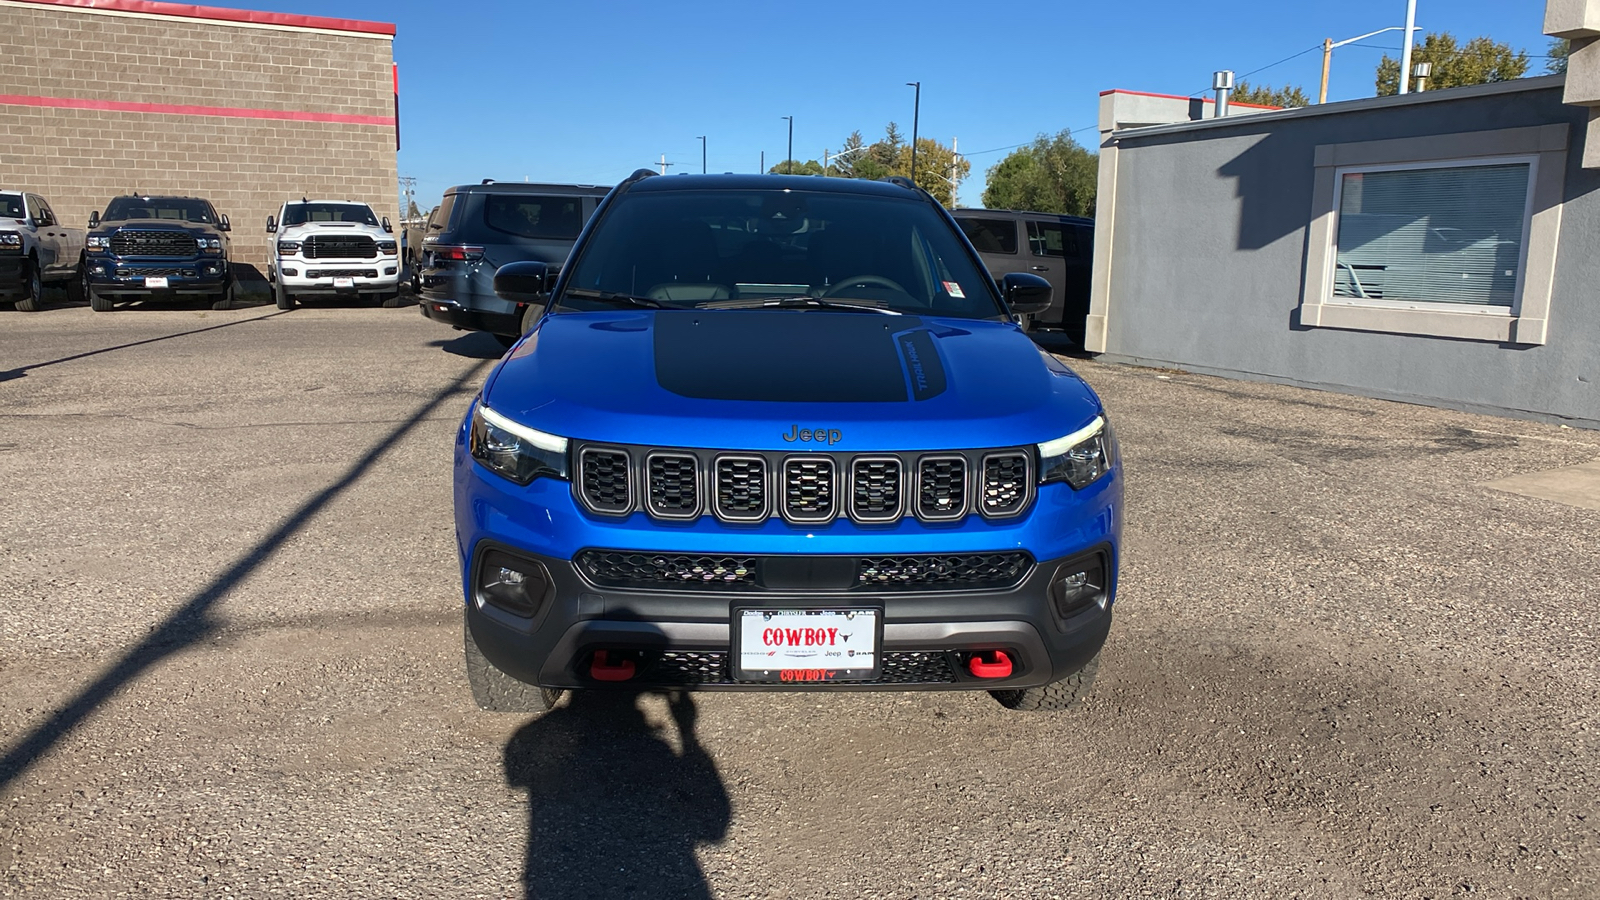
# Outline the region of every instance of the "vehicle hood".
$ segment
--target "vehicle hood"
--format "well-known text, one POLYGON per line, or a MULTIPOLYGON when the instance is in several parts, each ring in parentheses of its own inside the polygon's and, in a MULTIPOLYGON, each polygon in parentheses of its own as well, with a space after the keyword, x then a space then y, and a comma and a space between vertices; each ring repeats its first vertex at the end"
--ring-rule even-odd
POLYGON ((959 449, 1023 445, 1050 440, 1077 430, 1099 414, 1100 402, 1088 385, 1009 322, 795 310, 687 310, 566 313, 548 317, 508 355, 487 382, 483 395, 491 409, 534 428, 579 440, 648 445, 762 450, 861 451, 959 449), (805 431, 823 433, 822 443, 802 440, 805 431))
POLYGON ((216 225, 157 218, 141 218, 111 221, 104 221, 92 231, 97 234, 110 233, 122 228, 175 231, 185 231, 197 236, 216 237, 224 234, 216 225))
POLYGON ((307 223, 302 225, 280 227, 277 236, 277 240, 301 240, 314 235, 366 236, 376 241, 394 241, 398 238, 393 234, 385 231, 379 226, 339 223, 307 223))

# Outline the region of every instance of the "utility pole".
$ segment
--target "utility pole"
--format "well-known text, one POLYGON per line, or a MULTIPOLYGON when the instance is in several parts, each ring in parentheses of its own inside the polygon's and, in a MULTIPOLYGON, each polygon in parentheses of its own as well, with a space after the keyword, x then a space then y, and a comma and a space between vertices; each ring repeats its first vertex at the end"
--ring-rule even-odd
POLYGON ((410 209, 414 201, 414 191, 417 179, 412 176, 400 176, 398 180, 403 199, 401 214, 402 221, 410 216, 410 209))
POLYGON ((762 150, 760 158, 761 162, 760 163, 759 174, 766 174, 766 169, 764 161, 764 150, 762 150))
POLYGON ((1401 26, 1391 26, 1352 38, 1335 42, 1330 38, 1325 40, 1323 46, 1324 53, 1321 85, 1319 91, 1319 105, 1327 102, 1327 95, 1332 55, 1332 50, 1351 44, 1385 33, 1398 30, 1403 30, 1401 26))
POLYGON ((916 172, 916 162, 920 106, 920 81, 905 83, 915 88, 913 134, 911 145, 910 173, 913 184, 915 184, 916 172))
POLYGON ((788 120, 788 149, 786 159, 785 174, 793 174, 792 165, 793 119, 793 115, 780 117, 781 118, 788 120))
POLYGON ((1416 0, 1407 0, 1407 10, 1404 43, 1400 65, 1398 92, 1401 96, 1409 93, 1409 85, 1411 73, 1414 37, 1415 32, 1416 0))
POLYGON ((698 138, 702 143, 702 175, 707 174, 706 152, 707 142, 706 136, 699 136, 698 138))
POLYGON ((660 174, 665 175, 668 167, 677 164, 674 162, 668 162, 663 153, 658 164, 660 168, 660 174))

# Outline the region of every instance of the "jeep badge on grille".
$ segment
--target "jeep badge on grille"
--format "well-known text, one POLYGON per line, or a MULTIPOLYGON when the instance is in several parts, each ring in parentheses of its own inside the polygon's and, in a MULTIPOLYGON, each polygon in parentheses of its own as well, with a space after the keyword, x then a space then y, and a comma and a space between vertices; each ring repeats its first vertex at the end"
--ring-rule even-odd
POLYGON ((843 434, 837 429, 802 429, 795 423, 787 434, 783 434, 782 438, 787 442, 811 442, 826 443, 830 445, 840 442, 843 434))

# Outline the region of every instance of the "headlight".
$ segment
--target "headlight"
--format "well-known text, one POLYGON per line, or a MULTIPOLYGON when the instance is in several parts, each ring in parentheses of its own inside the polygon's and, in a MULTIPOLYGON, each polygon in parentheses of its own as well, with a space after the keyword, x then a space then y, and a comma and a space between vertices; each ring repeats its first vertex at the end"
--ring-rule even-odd
POLYGON ((379 252, 385 255, 392 255, 397 253, 397 242, 393 241, 381 241, 376 243, 379 252))
POLYGON ((1103 417, 1098 417, 1087 426, 1061 438, 1039 444, 1041 484, 1064 480, 1075 489, 1083 489, 1109 472, 1117 457, 1116 441, 1109 422, 1103 417))
POLYGON ((211 254, 220 253, 223 244, 219 238, 199 238, 196 243, 203 252, 211 254))
POLYGON ((301 244, 299 241, 278 241, 277 246, 278 252, 283 255, 293 255, 299 252, 301 244))
POLYGON ((92 250, 109 250, 110 237, 101 235, 92 235, 86 238, 87 249, 92 250))
POLYGON ((567 459, 568 439, 536 430, 511 421, 489 409, 480 401, 473 411, 469 446, 472 457, 494 472, 518 484, 525 485, 540 476, 563 479, 569 478, 567 459))
POLYGON ((19 233, 13 232, 0 232, 0 246, 11 247, 20 247, 22 244, 22 237, 19 233))

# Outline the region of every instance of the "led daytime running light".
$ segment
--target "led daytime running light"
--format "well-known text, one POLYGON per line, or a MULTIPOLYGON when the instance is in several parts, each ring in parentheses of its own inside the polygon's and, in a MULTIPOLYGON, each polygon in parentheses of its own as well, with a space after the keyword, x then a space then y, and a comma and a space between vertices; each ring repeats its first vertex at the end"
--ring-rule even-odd
POLYGON ((508 432, 528 442, 539 449, 558 454, 566 453, 569 441, 565 438, 553 435, 524 426, 509 419, 480 404, 477 412, 487 424, 508 432))
POLYGON ((1042 458, 1049 458, 1059 456, 1104 430, 1105 418, 1097 416, 1089 425, 1063 437, 1036 445, 1042 458))

